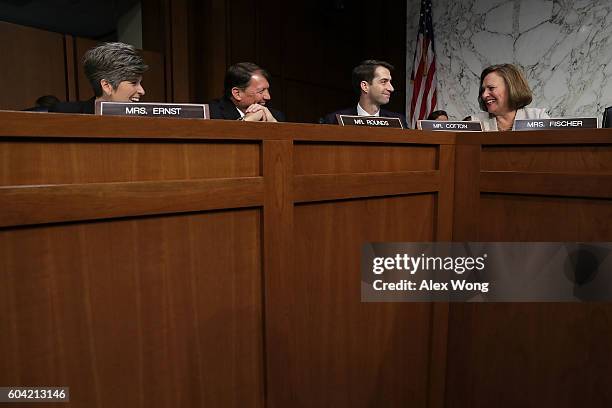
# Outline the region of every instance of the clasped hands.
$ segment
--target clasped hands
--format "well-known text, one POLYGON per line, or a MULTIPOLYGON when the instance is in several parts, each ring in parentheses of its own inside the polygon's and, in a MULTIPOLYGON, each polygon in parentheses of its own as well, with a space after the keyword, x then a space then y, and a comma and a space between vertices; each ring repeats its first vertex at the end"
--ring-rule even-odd
POLYGON ((269 109, 263 105, 257 104, 252 104, 246 109, 245 114, 243 118, 244 121, 259 121, 274 122, 278 122, 271 113, 269 109))

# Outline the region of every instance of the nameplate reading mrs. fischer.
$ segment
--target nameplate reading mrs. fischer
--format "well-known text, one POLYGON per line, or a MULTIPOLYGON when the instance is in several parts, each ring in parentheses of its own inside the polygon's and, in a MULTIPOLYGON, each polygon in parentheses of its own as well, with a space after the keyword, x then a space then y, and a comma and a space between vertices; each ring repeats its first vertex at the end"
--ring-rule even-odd
POLYGON ((441 131, 482 131, 482 126, 480 121, 447 121, 425 120, 418 120, 417 125, 418 129, 424 130, 441 131))
POLYGON ((185 118, 210 119, 208 105, 204 104, 181 104, 159 103, 135 103, 129 102, 125 103, 119 102, 98 102, 96 105, 96 114, 100 115, 123 116, 152 117, 179 118, 185 118))
POLYGON ((584 117, 582 118, 560 118, 538 119, 517 119, 514 123, 513 130, 519 131, 528 130, 560 129, 598 128, 597 117, 584 117))
POLYGON ((345 115, 341 115, 337 114, 336 117, 339 124, 343 126, 351 125, 352 126, 365 126, 382 127, 399 128, 403 129, 402 121, 398 118, 383 117, 373 116, 363 116, 345 115))

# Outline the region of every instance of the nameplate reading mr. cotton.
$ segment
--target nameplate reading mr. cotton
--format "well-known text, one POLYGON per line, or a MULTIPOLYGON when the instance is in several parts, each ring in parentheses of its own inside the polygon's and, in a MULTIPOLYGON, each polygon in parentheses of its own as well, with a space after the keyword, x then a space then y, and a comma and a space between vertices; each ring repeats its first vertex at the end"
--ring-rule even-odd
POLYGON ((482 126, 480 121, 447 121, 425 120, 418 120, 418 128, 422 130, 443 131, 482 131, 482 126))
POLYGON ((515 120, 513 130, 532 130, 555 129, 591 128, 597 128, 597 117, 585 117, 583 118, 561 118, 539 119, 525 119, 515 120))
POLYGON ((124 116, 153 117, 178 118, 186 118, 209 119, 208 105, 202 104, 181 104, 149 103, 130 103, 108 102, 101 102, 96 108, 96 113, 101 115, 124 116))
POLYGON ((399 128, 403 129, 403 126, 399 118, 382 117, 374 116, 364 116, 342 115, 336 115, 338 123, 343 126, 351 125, 358 126, 367 126, 382 127, 399 128))

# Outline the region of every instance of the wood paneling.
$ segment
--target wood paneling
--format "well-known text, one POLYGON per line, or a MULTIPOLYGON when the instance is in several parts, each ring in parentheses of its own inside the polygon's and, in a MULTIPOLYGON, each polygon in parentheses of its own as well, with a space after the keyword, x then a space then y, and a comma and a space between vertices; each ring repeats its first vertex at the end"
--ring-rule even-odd
POLYGON ((260 146, 254 143, 204 143, 186 142, 181 144, 156 142, 140 143, 134 140, 130 142, 111 140, 106 142, 90 141, 86 143, 53 140, 42 142, 18 142, 12 141, 0 142, 0 156, 3 170, 0 174, 0 185, 72 184, 87 183, 169 180, 235 177, 254 177, 260 175, 260 146))
POLYGON ((516 148, 521 148, 522 154, 526 154, 525 147, 535 148, 537 152, 537 146, 546 146, 555 150, 561 147, 566 146, 572 150, 578 147, 578 151, 583 150, 589 145, 609 145, 612 133, 612 129, 556 129, 554 130, 520 131, 510 133, 500 132, 465 132, 456 134, 458 142, 462 144, 471 144, 482 145, 484 150, 492 148, 492 151, 502 152, 502 150, 511 152, 516 148))
MULTIPOLYGON (((209 1, 192 1, 192 15, 197 23, 193 25, 191 38, 193 46, 191 50, 191 60, 194 66, 191 73, 193 80, 193 101, 201 103, 220 97, 223 93, 223 83, 226 70, 229 65, 231 51, 229 35, 227 26, 228 16, 228 5, 226 0, 213 0, 209 1)), ((259 3, 260 7, 265 5, 259 3)))
MULTIPOLYGON (((58 138, 78 138, 110 140, 120 138, 124 140, 178 140, 182 142, 186 140, 198 140, 204 137, 208 140, 242 141, 249 142, 267 140, 293 140, 297 142, 312 142, 316 145, 332 142, 339 142, 346 145, 356 142, 362 144, 389 143, 393 145, 410 144, 425 146, 440 144, 454 144, 456 135, 445 132, 413 132, 404 130, 387 128, 374 130, 370 128, 329 126, 306 124, 277 123, 271 124, 251 122, 190 119, 186 120, 165 118, 161 119, 110 116, 55 114, 37 114, 30 112, 0 112, 0 137, 35 136, 47 139, 58 138)), ((368 158, 369 163, 381 162, 374 158, 368 158)))
POLYGON ((44 95, 54 95, 63 101, 67 96, 67 91, 64 40, 63 35, 32 28, 21 26, 0 21, 0 55, 2 55, 2 75, 0 75, 0 110, 19 110, 34 106, 36 99, 44 95))
POLYGON ((456 150, 454 145, 442 145, 440 148, 438 165, 440 176, 440 182, 438 194, 436 214, 436 239, 440 241, 452 241, 453 227, 454 196, 455 192, 455 156, 456 150))
POLYGON ((556 146, 533 146, 527 149, 523 146, 487 146, 483 147, 481 169, 491 171, 514 171, 535 172, 539 171, 550 172, 600 172, 607 171, 612 172, 612 146, 607 145, 565 146, 554 145, 556 146))
MULTIPOLYGON (((357 98, 354 93, 343 89, 330 88, 330 87, 316 83, 316 78, 310 78, 309 81, 294 79, 288 79, 278 84, 273 84, 274 98, 276 98, 276 92, 278 90, 283 92, 286 102, 282 105, 285 110, 286 115, 294 122, 308 123, 318 123, 323 119, 326 114, 358 104, 357 103, 357 98)), ((276 99, 272 103, 277 103, 276 99)), ((348 75, 344 72, 343 76, 348 75)))
MULTIPOLYGON (((142 24, 142 32, 143 48, 156 53, 162 57, 162 64, 161 69, 165 74, 162 88, 166 97, 165 101, 172 102, 173 90, 173 81, 172 66, 173 62, 172 53, 172 30, 173 26, 171 2, 167 0, 147 0, 141 2, 142 24)), ((185 27, 176 27, 176 29, 180 34, 185 27)), ((147 84, 146 77, 144 83, 147 84)), ((182 6, 184 2, 180 2, 182 6)))
POLYGON ((609 351, 609 344, 612 337, 612 309, 609 304, 454 304, 451 309, 449 335, 446 407, 450 408, 521 407, 552 407, 569 408, 578 406, 604 408, 612 402, 612 393, 608 379, 612 370, 612 355, 609 351))
POLYGON ((221 406, 228 407, 263 406, 261 319, 260 212, 249 210, 39 227, 0 231, 0 277, 4 283, 0 287, 0 346, 9 352, 0 361, 0 379, 4 385, 70 385, 71 406, 162 407, 221 406))
POLYGON ((190 62, 190 36, 189 23, 190 13, 188 8, 189 0, 173 0, 168 2, 171 8, 170 15, 172 19, 171 40, 171 45, 170 50, 165 53, 167 59, 171 59, 172 88, 172 92, 170 100, 177 103, 187 103, 191 101, 190 71, 191 67, 190 62))
POLYGON ((229 48, 231 51, 230 64, 246 61, 251 61, 260 64, 264 67, 263 62, 258 61, 258 48, 260 45, 258 41, 258 26, 259 24, 268 22, 265 15, 261 15, 259 11, 258 2, 251 0, 233 0, 228 2, 228 9, 229 14, 226 28, 229 39, 229 48))
POLYGON ((83 66, 83 57, 86 51, 100 44, 100 42, 98 41, 86 38, 74 37, 75 49, 75 61, 77 65, 75 70, 77 77, 77 93, 78 97, 77 100, 84 101, 89 99, 94 96, 94 93, 92 87, 84 73, 83 66))
POLYGON ((608 200, 553 197, 512 195, 494 194, 483 194, 481 201, 480 218, 489 222, 481 222, 478 227, 480 239, 484 241, 571 241, 612 241, 612 206, 608 200))
POLYGON ((609 354, 611 308, 605 305, 515 304, 489 305, 360 302, 359 254, 365 242, 460 240, 505 241, 612 241, 608 154, 612 133, 598 131, 491 135, 474 135, 295 124, 104 117, 0 112, 0 212, 13 218, 0 231, 0 348, 10 351, 0 362, 0 384, 55 384, 71 386, 73 406, 302 406, 399 407, 578 406, 601 407, 612 398, 606 382, 612 372, 609 354), (590 145, 577 146, 581 132, 590 145))
MULTIPOLYGON (((289 4, 281 0, 267 0, 269 1, 255 3, 257 10, 257 15, 262 23, 258 24, 257 48, 258 54, 258 59, 265 62, 266 69, 275 77, 282 78, 285 66, 291 62, 286 59, 285 48, 290 46, 286 39, 284 34, 290 27, 290 19, 295 15, 292 11, 295 3, 289 4)), ((285 86, 280 82, 278 82, 278 87, 272 89, 280 91, 284 91, 285 86)), ((275 99, 280 92, 275 92, 275 99)))
POLYGON ((75 38, 64 34, 65 50, 65 56, 66 64, 65 62, 66 72, 67 86, 66 101, 77 101, 77 72, 80 68, 80 63, 75 60, 76 56, 75 49, 75 38))
MULTIPOLYGON (((141 51, 144 59, 149 68, 149 70, 144 73, 142 84, 145 90, 145 94, 141 100, 145 102, 170 102, 166 96, 166 92, 165 88, 166 84, 166 79, 164 67, 164 59, 163 54, 150 51, 141 51)), ((176 102, 189 102, 189 98, 182 94, 180 100, 172 100, 176 102)))
POLYGON ((595 174, 583 173, 579 174, 565 173, 521 172, 492 172, 486 171, 481 173, 481 191, 489 193, 494 192, 562 196, 602 198, 612 199, 612 174, 595 174))
POLYGON ((179 213, 192 211, 262 206, 263 200, 263 182, 260 177, 246 178, 139 182, 119 183, 96 183, 23 187, 0 187, 0 207, 5 209, 0 215, 0 227, 82 220, 87 220, 156 214, 179 213), (46 204, 41 208, 41 201, 46 204))
POLYGON ((449 194, 449 180, 442 181, 437 166, 449 162, 435 142, 453 142, 453 136, 412 134, 393 129, 353 129, 330 126, 15 113, 0 112, 0 207, 4 218, 0 222, 0 278, 9 283, 0 289, 0 347, 15 352, 0 364, 0 383, 17 384, 54 383, 72 386, 74 406, 273 406, 370 405, 399 406, 407 400, 422 408, 443 386, 446 312, 427 304, 361 304, 355 257, 365 240, 434 240, 439 231, 452 229, 440 225, 438 195, 449 194), (294 159, 303 147, 300 169, 310 174, 296 176, 294 159), (323 203, 295 206, 296 200, 329 200, 323 203), (32 316, 47 318, 41 328, 35 329, 32 316), (317 160, 317 148, 327 152, 321 164, 307 162, 317 160), (434 367, 435 378, 429 378, 429 366, 434 367), (403 171, 415 167, 428 170, 403 171))
POLYGON ((426 172, 402 172, 370 174, 343 174, 296 176, 294 180, 294 200, 298 202, 336 200, 350 198, 384 196, 429 192, 437 192, 440 187, 440 180, 438 171, 430 171, 426 172))
POLYGON ((280 396, 284 391, 287 359, 280 358, 279 350, 285 350, 288 339, 282 334, 292 318, 287 312, 287 306, 285 302, 285 292, 287 285, 291 285, 293 272, 294 246, 293 234, 294 226, 294 209, 292 198, 291 170, 292 166, 292 143, 288 141, 264 141, 264 174, 266 191, 264 209, 264 262, 265 324, 263 332, 265 340, 266 360, 267 399, 266 407, 285 406, 280 396))
POLYGON ((437 148, 433 146, 397 145, 339 144, 317 144, 301 143, 296 145, 294 170, 295 174, 326 174, 357 173, 432 170, 437 169, 437 148))
POLYGON ((455 177, 454 190, 453 241, 479 241, 477 226, 480 224, 479 206, 480 208, 480 187, 479 183, 480 173, 480 146, 476 145, 457 145, 455 148, 455 167, 454 171, 455 175, 461 174, 461 177, 455 177))
POLYGON ((373 406, 397 407, 406 406, 424 407, 427 397, 427 382, 425 378, 428 371, 431 304, 360 303, 359 255, 363 242, 390 241, 426 241, 434 239, 433 222, 434 195, 425 195, 301 205, 295 206, 294 227, 295 255, 291 280, 283 280, 282 299, 275 299, 288 316, 287 325, 276 335, 286 339, 277 353, 277 366, 283 370, 282 386, 275 390, 274 407, 289 406, 315 407, 330 406, 368 407, 373 406))
MULTIPOLYGON (((510 303, 506 304, 454 304, 450 307, 448 337, 448 352, 445 402, 448 408, 540 406, 571 407, 579 406, 608 407, 612 398, 612 394, 606 380, 612 372, 612 361, 607 345, 612 337, 612 307, 605 304, 510 303)), ((455 209, 455 238, 485 241, 612 241, 612 205, 610 199, 610 175, 612 159, 609 140, 611 133, 605 129, 580 132, 563 131, 481 135, 459 136, 473 146, 456 146, 461 150, 472 150, 472 156, 458 155, 456 182, 463 186, 459 194, 467 193, 464 204, 455 209), (482 143, 482 154, 478 157, 479 146, 477 142, 482 143), (577 145, 580 139, 592 145, 577 145), (468 169, 462 174, 457 173, 461 167, 468 169)))

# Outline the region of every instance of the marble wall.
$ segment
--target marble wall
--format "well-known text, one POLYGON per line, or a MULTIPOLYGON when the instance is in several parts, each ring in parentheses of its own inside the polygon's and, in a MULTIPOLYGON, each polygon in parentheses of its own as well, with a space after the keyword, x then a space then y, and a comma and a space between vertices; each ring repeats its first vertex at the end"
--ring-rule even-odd
MULTIPOLYGON (((530 106, 547 108, 551 116, 600 116, 605 106, 612 106, 612 0, 432 0, 438 79, 438 109, 446 109, 454 119, 461 119, 471 113, 479 111, 477 100, 480 72, 488 65, 509 62, 522 66, 534 94, 534 100, 530 106)), ((408 0, 407 35, 407 61, 408 77, 412 67, 420 7, 420 0, 408 0)))

